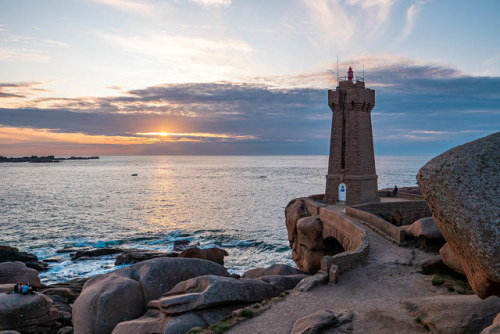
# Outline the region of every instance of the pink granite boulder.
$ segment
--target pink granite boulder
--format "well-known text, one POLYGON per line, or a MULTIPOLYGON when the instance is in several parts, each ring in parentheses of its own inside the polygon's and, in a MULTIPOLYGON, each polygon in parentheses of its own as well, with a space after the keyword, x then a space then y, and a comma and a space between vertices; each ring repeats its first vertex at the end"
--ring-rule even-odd
POLYGON ((431 211, 435 221, 444 238, 457 256, 471 286, 475 293, 482 298, 492 295, 500 295, 500 217, 499 213, 500 193, 500 132, 454 148, 433 159, 421 168, 417 176, 418 185, 431 211))

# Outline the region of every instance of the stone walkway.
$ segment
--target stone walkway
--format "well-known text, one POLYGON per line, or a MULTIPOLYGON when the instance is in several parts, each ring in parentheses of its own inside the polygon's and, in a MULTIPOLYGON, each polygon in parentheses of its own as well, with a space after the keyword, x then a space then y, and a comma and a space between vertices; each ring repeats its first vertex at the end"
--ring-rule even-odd
MULTIPOLYGON (((448 291, 443 287, 436 287, 431 285, 431 277, 418 273, 419 268, 417 264, 433 255, 411 247, 406 248, 397 246, 369 229, 358 221, 350 218, 362 226, 367 231, 370 248, 368 260, 363 264, 348 272, 341 274, 338 285, 324 285, 307 292, 293 292, 283 300, 272 305, 270 309, 256 317, 242 322, 231 328, 228 333, 248 334, 265 333, 290 333, 294 323, 297 319, 317 311, 327 309, 339 312, 345 309, 350 309, 354 314, 352 325, 353 333, 426 333, 427 331, 411 317, 403 307, 402 302, 410 298, 429 296, 439 294, 457 294, 448 291)), ((338 212, 342 210, 342 206, 336 205, 332 210, 338 212)), ((339 333, 333 330, 324 333, 339 333)))

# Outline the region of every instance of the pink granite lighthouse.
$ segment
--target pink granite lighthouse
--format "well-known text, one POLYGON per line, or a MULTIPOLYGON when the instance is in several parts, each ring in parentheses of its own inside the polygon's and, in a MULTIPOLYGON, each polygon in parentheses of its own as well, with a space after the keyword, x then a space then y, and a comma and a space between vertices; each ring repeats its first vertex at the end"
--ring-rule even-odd
POLYGON ((377 192, 377 177, 375 167, 371 118, 371 111, 375 104, 375 90, 365 88, 364 78, 354 78, 353 70, 349 66, 348 76, 338 78, 338 85, 335 90, 328 90, 328 103, 333 113, 328 173, 326 177, 326 203, 333 203, 342 202, 350 205, 378 201, 377 192))

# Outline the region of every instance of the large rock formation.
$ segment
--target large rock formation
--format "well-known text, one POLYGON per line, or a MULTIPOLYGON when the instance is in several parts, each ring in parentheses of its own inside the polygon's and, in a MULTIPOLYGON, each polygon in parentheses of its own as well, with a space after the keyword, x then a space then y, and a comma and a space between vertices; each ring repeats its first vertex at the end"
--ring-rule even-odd
POLYGON ((500 223, 499 207, 500 199, 500 132, 452 149, 433 159, 420 170, 417 176, 419 186, 432 212, 434 218, 439 229, 450 246, 458 257, 471 286, 476 294, 482 298, 492 295, 500 295, 500 223))
POLYGON ((119 323, 111 334, 124 334, 153 333, 183 334, 195 327, 207 327, 212 324, 219 322, 221 319, 230 315, 233 310, 240 308, 239 304, 214 308, 200 310, 173 316, 165 314, 157 309, 149 309, 144 316, 140 318, 119 323))
POLYGON ((37 271, 33 269, 26 267, 25 263, 21 262, 4 262, 0 264, 0 284, 15 283, 20 282, 25 283, 29 283, 32 287, 37 288, 41 287, 41 283, 37 271))
POLYGON ((251 269, 245 272, 242 276, 244 278, 257 278, 265 276, 274 275, 291 275, 306 274, 302 271, 287 265, 283 264, 274 264, 266 268, 259 268, 251 269))
POLYGON ((124 249, 122 253, 117 256, 115 263, 115 265, 130 264, 136 263, 159 257, 177 257, 179 254, 172 252, 163 252, 155 250, 133 249, 124 249))
POLYGON ((184 258, 196 258, 211 261, 223 266, 224 264, 224 256, 229 256, 226 250, 218 248, 213 248, 201 249, 197 247, 191 247, 193 248, 188 248, 183 251, 179 254, 179 257, 184 258))
POLYGON ((177 283, 197 276, 210 275, 229 276, 227 270, 221 266, 211 262, 197 259, 186 259, 162 257, 138 263, 129 267, 119 269, 110 273, 96 276, 88 280, 84 286, 82 292, 73 305, 73 320, 75 334, 84 333, 102 334, 111 332, 118 323, 140 317, 145 313, 147 302, 158 298, 163 294, 173 288, 177 283))
POLYGON ((25 263, 27 267, 40 271, 47 270, 48 268, 48 264, 43 262, 38 261, 38 257, 33 254, 25 252, 19 252, 18 248, 2 245, 4 246, 0 246, 0 263, 5 262, 15 262, 17 261, 25 263))
POLYGON ((81 258, 96 257, 98 256, 109 255, 120 253, 124 251, 124 249, 119 248, 105 247, 101 247, 103 248, 99 248, 85 249, 77 250, 75 254, 71 257, 71 260, 77 260, 81 258))
POLYGON ((11 292, 13 293, 0 293, 0 331, 5 330, 17 330, 23 333, 48 333, 54 323, 59 317, 59 311, 54 307, 51 299, 41 294, 37 293, 25 295, 11 292))
POLYGON ((161 297, 148 303, 149 310, 142 317, 132 320, 119 323, 113 330, 113 334, 144 333, 159 333, 182 334, 194 327, 206 327, 230 315, 234 310, 239 309, 251 303, 278 296, 282 292, 292 288, 306 275, 273 275, 252 279, 237 279, 230 277, 207 275, 198 277, 181 282, 161 297))
POLYGON ((274 297, 279 295, 281 291, 273 285, 265 282, 259 279, 236 279, 229 277, 223 277, 212 275, 206 275, 181 282, 165 294, 159 300, 151 301, 147 306, 160 309, 163 313, 172 315, 182 313, 193 310, 208 308, 221 305, 251 303, 274 297))
POLYGON ((323 224, 318 216, 312 216, 307 207, 303 199, 296 199, 289 203, 285 211, 286 223, 290 245, 292 249, 292 257, 299 269, 312 274, 319 270, 321 258, 326 255, 333 255, 336 253, 325 246, 323 239, 323 224))
POLYGON ((496 315, 500 310, 500 298, 493 296, 483 300, 474 295, 441 295, 417 299, 412 299, 405 301, 404 305, 413 317, 417 318, 430 329, 432 333, 453 334, 464 333, 462 334, 474 333, 478 333, 491 324, 496 315))

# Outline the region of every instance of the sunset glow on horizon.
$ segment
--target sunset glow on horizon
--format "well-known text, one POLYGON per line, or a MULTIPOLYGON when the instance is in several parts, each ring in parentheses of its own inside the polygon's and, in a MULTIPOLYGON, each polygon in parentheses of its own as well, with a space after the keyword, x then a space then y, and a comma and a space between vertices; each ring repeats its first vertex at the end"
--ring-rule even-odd
POLYGON ((136 133, 136 135, 142 136, 146 136, 177 137, 188 137, 211 138, 234 139, 242 140, 247 139, 258 139, 254 136, 244 136, 224 134, 208 133, 180 133, 158 132, 147 132, 145 133, 136 133))
POLYGON ((79 153, 148 155, 157 154, 328 154, 331 114, 327 104, 327 90, 336 88, 337 80, 352 65, 356 76, 364 76, 367 88, 376 89, 376 105, 372 113, 375 154, 436 154, 455 146, 500 130, 500 39, 496 31, 496 13, 500 12, 500 3, 492 0, 477 3, 416 0, 316 0, 268 1, 264 3, 226 0, 103 0, 81 1, 70 0, 18 1, 0 0, 0 154, 27 154, 69 152, 73 146, 79 153))

